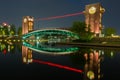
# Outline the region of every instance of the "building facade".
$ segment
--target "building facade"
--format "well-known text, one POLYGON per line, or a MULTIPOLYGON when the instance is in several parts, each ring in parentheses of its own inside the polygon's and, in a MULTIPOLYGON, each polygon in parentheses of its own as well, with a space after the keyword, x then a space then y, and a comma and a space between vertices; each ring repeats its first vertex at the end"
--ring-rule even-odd
POLYGON ((34 18, 30 16, 25 16, 24 18, 23 16, 22 27, 22 34, 25 34, 31 31, 33 31, 34 22, 34 18))
POLYGON ((85 6, 85 11, 84 12, 85 18, 85 22, 87 26, 86 30, 88 30, 89 25, 90 27, 90 31, 94 33, 95 33, 96 36, 101 34, 102 28, 102 16, 105 11, 105 10, 101 5, 100 3, 96 3, 94 4, 90 4, 85 6))

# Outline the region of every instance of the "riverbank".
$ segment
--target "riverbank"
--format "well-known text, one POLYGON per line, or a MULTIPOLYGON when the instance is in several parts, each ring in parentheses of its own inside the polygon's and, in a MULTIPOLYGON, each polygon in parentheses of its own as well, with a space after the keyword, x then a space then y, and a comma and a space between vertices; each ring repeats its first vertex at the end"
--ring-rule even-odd
POLYGON ((120 48, 120 44, 114 44, 110 43, 112 44, 104 43, 79 43, 69 42, 71 43, 65 42, 67 43, 57 43, 60 44, 65 45, 69 45, 82 46, 89 46, 93 47, 91 46, 96 47, 109 47, 120 48))

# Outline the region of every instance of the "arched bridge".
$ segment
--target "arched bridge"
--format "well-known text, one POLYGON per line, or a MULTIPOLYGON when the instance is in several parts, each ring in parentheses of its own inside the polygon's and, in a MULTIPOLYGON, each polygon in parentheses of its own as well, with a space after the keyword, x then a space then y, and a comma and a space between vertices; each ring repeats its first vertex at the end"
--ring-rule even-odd
POLYGON ((24 39, 31 38, 29 37, 34 36, 36 40, 37 39, 38 39, 42 36, 46 36, 44 35, 50 36, 54 36, 58 37, 63 36, 65 37, 66 35, 66 38, 77 39, 81 38, 79 36, 78 34, 77 36, 77 34, 67 30, 57 29, 43 29, 41 30, 36 30, 23 35, 22 38, 24 39))

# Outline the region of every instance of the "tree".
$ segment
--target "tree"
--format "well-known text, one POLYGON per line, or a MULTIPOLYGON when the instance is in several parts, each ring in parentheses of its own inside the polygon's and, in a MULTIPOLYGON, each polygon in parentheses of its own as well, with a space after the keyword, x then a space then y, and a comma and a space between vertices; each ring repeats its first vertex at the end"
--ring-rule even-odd
POLYGON ((15 35, 16 33, 16 27, 13 23, 11 26, 10 24, 10 33, 11 35, 15 35))
POLYGON ((105 34, 105 36, 111 36, 113 33, 113 35, 116 34, 116 30, 114 28, 110 27, 109 28, 105 28, 104 32, 105 34))
POLYGON ((19 27, 18 30, 17 34, 20 36, 22 35, 22 27, 19 27))
POLYGON ((84 22, 77 21, 73 22, 73 24, 71 28, 69 29, 73 32, 76 33, 80 36, 81 40, 86 41, 88 41, 92 39, 93 35, 92 31, 91 33, 90 30, 90 26, 86 27, 86 26, 85 22, 84 22), (89 30, 86 30, 87 29, 89 30))
POLYGON ((8 29, 7 25, 6 27, 5 25, 2 31, 3 36, 4 35, 8 35, 9 34, 8 29))
POLYGON ((76 21, 74 22, 73 23, 73 24, 71 28, 69 29, 72 31, 78 34, 80 34, 84 32, 85 32, 86 24, 84 22, 76 21))

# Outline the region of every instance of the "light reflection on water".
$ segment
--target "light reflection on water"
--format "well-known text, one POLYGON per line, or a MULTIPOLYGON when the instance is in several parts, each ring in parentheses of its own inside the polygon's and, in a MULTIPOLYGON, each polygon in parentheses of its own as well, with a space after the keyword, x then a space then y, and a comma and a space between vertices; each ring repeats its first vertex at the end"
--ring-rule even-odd
POLYGON ((35 77, 39 77, 41 74, 44 75, 49 78, 50 77, 54 79, 58 78, 65 79, 90 80, 102 80, 100 79, 109 80, 114 80, 115 78, 119 78, 119 74, 120 74, 119 70, 120 64, 119 60, 120 58, 120 49, 118 48, 97 48, 83 47, 79 47, 79 51, 78 51, 74 53, 62 55, 53 55, 41 54, 26 47, 21 45, 21 43, 18 43, 11 45, 4 43, 0 43, 0 59, 1 71, 0 76, 15 76, 19 77, 19 76, 35 77), (48 64, 57 64, 60 66, 68 67, 83 71, 83 73, 80 73, 67 69, 49 65, 48 64), (32 61, 37 60, 45 62, 51 62, 47 64, 40 64, 39 64, 32 61), (5 75, 6 73, 10 75, 5 75), (51 75, 46 75, 49 74, 51 75))

